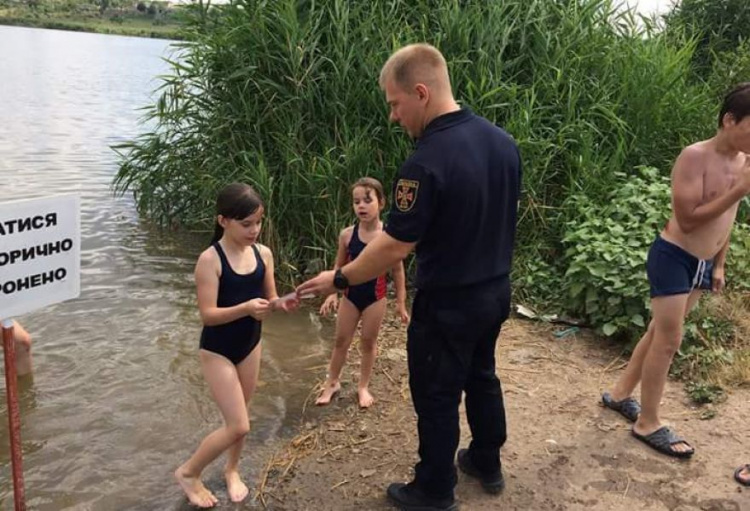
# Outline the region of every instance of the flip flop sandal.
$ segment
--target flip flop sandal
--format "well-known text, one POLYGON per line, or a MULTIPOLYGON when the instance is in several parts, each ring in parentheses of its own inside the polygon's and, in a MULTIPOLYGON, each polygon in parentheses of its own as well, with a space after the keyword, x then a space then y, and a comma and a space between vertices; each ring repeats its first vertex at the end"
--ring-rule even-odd
POLYGON ((604 406, 619 413, 624 417, 631 422, 635 422, 637 420, 641 410, 640 404, 633 398, 629 397, 619 401, 615 401, 609 393, 606 392, 602 394, 602 402, 604 406))
POLYGON ((678 458, 686 459, 691 457, 694 453, 694 448, 682 438, 677 435, 665 425, 652 433, 647 435, 638 434, 635 430, 630 430, 633 436, 659 452, 666 455, 678 458), (683 443, 689 446, 691 450, 683 452, 673 450, 672 446, 683 443))
POLYGON ((745 470, 750 471, 750 464, 749 464, 738 467, 734 473, 734 477, 736 481, 740 484, 744 486, 750 487, 750 475, 743 479, 740 474, 745 470))

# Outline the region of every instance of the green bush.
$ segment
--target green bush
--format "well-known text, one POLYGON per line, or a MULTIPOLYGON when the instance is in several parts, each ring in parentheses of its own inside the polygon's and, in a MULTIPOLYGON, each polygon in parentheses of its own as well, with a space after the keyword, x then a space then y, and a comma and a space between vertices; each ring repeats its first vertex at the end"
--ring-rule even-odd
MULTIPOLYGON (((701 303, 689 315, 686 322, 683 341, 670 370, 671 375, 686 382, 686 391, 695 401, 701 401, 701 390, 714 385, 721 387, 729 387, 750 381, 750 362, 748 346, 750 327, 748 320, 748 305, 746 293, 731 292, 703 297, 701 303)), ((732 266, 729 262, 727 270, 732 266)))
MULTIPOLYGON (((750 39, 750 3, 746 0, 680 0, 665 17, 667 31, 677 44, 680 44, 684 35, 694 38, 698 44, 692 60, 699 77, 708 77, 711 72, 716 55, 729 52, 742 55, 737 49, 741 41, 750 39)), ((724 83, 721 88, 728 87, 724 83)))
POLYGON ((726 394, 724 390, 721 386, 704 382, 688 382, 685 386, 685 390, 692 401, 698 404, 718 403, 726 400, 726 394))
POLYGON ((649 287, 645 270, 645 264, 649 247, 669 216, 670 194, 669 180, 653 168, 640 167, 634 175, 617 174, 614 190, 603 204, 595 203, 586 195, 575 195, 569 199, 570 206, 576 211, 576 219, 569 222, 563 240, 567 265, 564 287, 569 293, 567 303, 571 313, 582 315, 606 336, 616 335, 633 340, 645 328, 649 306, 649 287))
POLYGON ((746 292, 750 291, 750 226, 744 223, 736 223, 731 234, 730 245, 726 265, 726 279, 728 289, 747 293, 746 292))
POLYGON ((560 296, 563 289, 563 271, 558 267, 540 258, 526 257, 521 257, 514 263, 511 279, 513 286, 513 293, 516 301, 533 307, 538 310, 553 313, 559 312, 568 296, 560 296))

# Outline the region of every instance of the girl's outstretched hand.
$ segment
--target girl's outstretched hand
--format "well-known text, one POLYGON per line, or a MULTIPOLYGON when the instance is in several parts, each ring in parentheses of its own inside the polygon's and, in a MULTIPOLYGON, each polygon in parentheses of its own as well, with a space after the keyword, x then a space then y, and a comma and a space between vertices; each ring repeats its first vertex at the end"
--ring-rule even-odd
POLYGON ((320 309, 319 313, 324 316, 325 316, 336 311, 338 307, 338 297, 336 293, 329 295, 323 303, 320 309))
POLYGON ((299 307, 300 300, 296 292, 293 292, 276 299, 271 302, 271 306, 272 310, 281 310, 285 312, 291 312, 295 310, 299 307))

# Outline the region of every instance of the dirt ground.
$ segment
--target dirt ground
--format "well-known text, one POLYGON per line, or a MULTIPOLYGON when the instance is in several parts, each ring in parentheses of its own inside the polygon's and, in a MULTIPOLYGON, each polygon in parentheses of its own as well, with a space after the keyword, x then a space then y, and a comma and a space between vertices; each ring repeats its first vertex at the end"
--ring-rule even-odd
MULTIPOLYGON (((634 510, 711 511, 750 510, 750 490, 743 490, 731 477, 736 466, 750 461, 746 430, 750 419, 750 388, 732 390, 726 401, 717 406, 715 418, 702 421, 706 409, 691 405, 680 382, 669 381, 663 404, 663 419, 697 447, 692 461, 676 461, 654 452, 630 436, 629 424, 617 414, 599 406, 600 391, 610 388, 625 363, 620 346, 610 345, 584 331, 558 339, 553 334, 559 328, 512 318, 502 330, 497 350, 498 372, 504 388, 510 436, 501 453, 507 486, 500 496, 485 495, 477 483, 460 474, 456 494, 462 510, 634 510)), ((357 353, 353 350, 343 376, 342 394, 329 408, 314 408, 312 391, 304 413, 307 424, 302 433, 272 456, 256 488, 256 505, 275 510, 367 510, 392 509, 385 497, 385 489, 390 482, 410 480, 417 457, 416 420, 408 392, 404 327, 397 325, 392 314, 381 332, 381 348, 372 387, 377 400, 372 409, 361 412, 356 405, 357 353)), ((462 412, 462 447, 469 443, 469 430, 462 412)))

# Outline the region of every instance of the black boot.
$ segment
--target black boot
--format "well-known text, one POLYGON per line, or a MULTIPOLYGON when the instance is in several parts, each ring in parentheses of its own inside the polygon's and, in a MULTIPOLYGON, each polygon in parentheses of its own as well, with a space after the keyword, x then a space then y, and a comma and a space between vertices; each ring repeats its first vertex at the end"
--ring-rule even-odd
POLYGON ((407 484, 403 483, 393 483, 388 487, 387 492, 389 498, 397 507, 403 511, 459 511, 459 506, 455 501, 454 497, 434 498, 427 495, 412 482, 407 484))
POLYGON ((492 494, 498 494, 504 489, 505 484, 501 469, 493 473, 486 473, 482 472, 475 466, 470 457, 468 449, 460 449, 457 455, 458 465, 461 471, 470 476, 479 479, 481 485, 486 492, 492 494))

